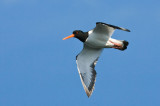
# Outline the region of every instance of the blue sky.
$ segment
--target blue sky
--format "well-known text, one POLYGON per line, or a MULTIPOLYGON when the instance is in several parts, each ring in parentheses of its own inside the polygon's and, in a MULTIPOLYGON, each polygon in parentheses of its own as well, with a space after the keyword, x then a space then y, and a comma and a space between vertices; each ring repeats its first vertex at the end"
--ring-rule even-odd
POLYGON ((152 0, 142 1, 136 0, 132 1, 124 0, 119 1, 115 0, 105 1, 107 0, 24 0, 1 0, 0 3, 0 106, 65 106, 69 105, 78 106, 90 106, 88 105, 97 106, 160 106, 160 49, 159 41, 160 37, 159 33, 160 21, 160 0, 152 0), (126 40, 130 43, 127 50, 123 52, 113 49, 108 49, 104 50, 96 66, 97 76, 95 89, 91 97, 88 99, 81 84, 75 60, 76 55, 80 52, 83 46, 77 39, 69 39, 63 42, 62 38, 72 34, 72 31, 78 29, 85 31, 90 30, 95 27, 95 22, 103 22, 119 26, 130 29, 130 33, 118 30, 115 31, 113 38, 126 40))

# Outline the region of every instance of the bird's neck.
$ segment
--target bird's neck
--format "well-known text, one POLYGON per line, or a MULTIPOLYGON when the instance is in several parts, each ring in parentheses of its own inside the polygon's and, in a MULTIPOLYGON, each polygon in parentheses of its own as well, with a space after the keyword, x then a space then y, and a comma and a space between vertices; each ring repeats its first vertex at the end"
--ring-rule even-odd
POLYGON ((84 32, 84 33, 77 36, 75 37, 78 39, 83 42, 85 42, 88 37, 88 32, 84 32))

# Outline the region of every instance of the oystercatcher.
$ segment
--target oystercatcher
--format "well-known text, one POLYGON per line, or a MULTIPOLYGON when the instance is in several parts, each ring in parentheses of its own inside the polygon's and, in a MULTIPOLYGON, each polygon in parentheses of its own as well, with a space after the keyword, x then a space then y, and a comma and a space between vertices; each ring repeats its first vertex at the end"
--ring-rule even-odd
POLYGON ((89 98, 92 93, 94 89, 96 78, 96 72, 94 68, 101 53, 104 48, 114 48, 122 51, 126 49, 129 43, 127 41, 123 40, 118 40, 111 38, 112 35, 115 29, 117 29, 125 31, 130 32, 130 30, 120 27, 104 23, 100 22, 97 22, 95 28, 87 32, 84 32, 80 30, 77 30, 73 31, 73 34, 67 37, 63 38, 63 40, 65 40, 69 38, 74 37, 78 39, 84 43, 84 45, 83 49, 76 57, 76 61, 78 70, 82 84, 87 95, 89 98))

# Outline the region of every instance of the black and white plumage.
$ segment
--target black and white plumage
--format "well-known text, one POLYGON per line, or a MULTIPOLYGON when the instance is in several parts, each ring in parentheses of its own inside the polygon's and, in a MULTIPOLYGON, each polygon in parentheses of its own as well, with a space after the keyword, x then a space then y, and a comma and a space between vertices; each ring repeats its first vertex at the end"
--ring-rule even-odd
POLYGON ((84 45, 83 49, 76 57, 76 61, 78 70, 82 84, 87 95, 89 98, 92 93, 94 89, 96 78, 96 73, 95 69, 94 69, 100 55, 104 48, 113 48, 118 49, 123 51, 123 50, 127 49, 128 43, 127 41, 122 40, 118 40, 111 38, 112 35, 115 29, 118 29, 130 32, 130 30, 116 26, 100 22, 97 22, 95 28, 87 32, 84 32, 80 30, 75 30, 72 35, 69 36, 63 39, 64 40, 69 38, 74 37, 78 39, 84 43, 84 45))
POLYGON ((99 57, 103 49, 101 48, 94 48, 87 46, 89 45, 84 44, 83 50, 81 51, 79 55, 77 55, 76 60, 77 65, 79 74, 81 79, 82 84, 88 97, 90 96, 93 91, 95 83, 96 77, 96 72, 94 68, 99 57))

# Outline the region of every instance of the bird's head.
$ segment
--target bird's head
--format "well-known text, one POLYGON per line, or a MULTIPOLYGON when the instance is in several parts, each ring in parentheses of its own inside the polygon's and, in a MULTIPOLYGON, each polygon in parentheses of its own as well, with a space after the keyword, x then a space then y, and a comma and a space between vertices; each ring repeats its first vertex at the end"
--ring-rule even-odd
POLYGON ((88 32, 84 32, 80 30, 77 30, 73 31, 73 34, 62 39, 64 40, 74 37, 78 39, 83 42, 85 42, 88 37, 88 32))

